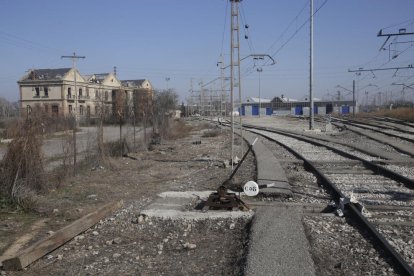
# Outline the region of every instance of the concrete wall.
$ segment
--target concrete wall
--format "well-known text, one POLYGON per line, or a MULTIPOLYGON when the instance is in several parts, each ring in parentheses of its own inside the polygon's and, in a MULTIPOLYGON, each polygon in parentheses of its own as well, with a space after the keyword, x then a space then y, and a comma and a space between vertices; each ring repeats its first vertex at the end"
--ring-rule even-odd
POLYGON ((54 99, 61 99, 61 86, 57 86, 57 85, 50 86, 46 84, 42 84, 44 85, 26 86, 22 86, 21 89, 22 96, 21 100, 24 101, 40 101, 54 99), (48 96, 45 96, 44 87, 48 87, 48 96), (36 97, 36 87, 40 88, 39 89, 39 95, 40 96, 36 97))
MULTIPOLYGON (((73 69, 72 69, 67 72, 62 80, 67 81, 73 81, 74 83, 75 78, 75 74, 73 69)), ((85 82, 87 81, 80 75, 78 71, 76 71, 76 81, 80 83, 85 82)))
POLYGON ((310 108, 308 107, 303 107, 303 116, 309 116, 310 114, 310 108))
POLYGON ((295 113, 294 107, 292 112, 292 110, 273 110, 273 114, 271 115, 277 116, 281 116, 294 115, 295 113))
POLYGON ((326 115, 326 107, 324 106, 320 106, 322 107, 318 107, 318 115, 326 115))
POLYGON ((245 106, 245 116, 252 116, 252 106, 248 105, 250 106, 245 106))

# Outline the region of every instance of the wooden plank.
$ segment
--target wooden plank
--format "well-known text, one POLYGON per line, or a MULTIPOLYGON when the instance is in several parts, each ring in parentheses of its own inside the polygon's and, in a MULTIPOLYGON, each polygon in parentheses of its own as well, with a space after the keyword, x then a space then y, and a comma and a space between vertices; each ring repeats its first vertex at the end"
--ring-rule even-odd
POLYGON ((31 246, 18 253, 15 257, 3 261, 3 270, 20 270, 37 260, 43 256, 59 247, 79 234, 85 231, 94 225, 100 220, 109 214, 120 208, 123 204, 122 199, 121 201, 110 203, 91 213, 77 220, 65 227, 57 231, 50 236, 37 242, 31 246))

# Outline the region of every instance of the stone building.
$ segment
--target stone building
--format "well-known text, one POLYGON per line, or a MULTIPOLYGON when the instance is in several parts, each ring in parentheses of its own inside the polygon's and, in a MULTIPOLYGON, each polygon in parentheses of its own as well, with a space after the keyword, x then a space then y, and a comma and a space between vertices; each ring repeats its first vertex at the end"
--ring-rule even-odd
POLYGON ((114 112, 121 99, 121 97, 127 107, 131 108, 133 104, 134 92, 135 90, 145 91, 152 98, 152 84, 147 80, 134 80, 122 81, 113 73, 82 75, 78 71, 71 68, 61 68, 57 69, 35 69, 31 70, 21 78, 18 82, 20 94, 20 106, 23 111, 35 108, 42 111, 46 114, 52 116, 67 116, 76 113, 80 118, 85 117, 94 117, 99 114, 100 108, 104 108, 106 112, 114 112))

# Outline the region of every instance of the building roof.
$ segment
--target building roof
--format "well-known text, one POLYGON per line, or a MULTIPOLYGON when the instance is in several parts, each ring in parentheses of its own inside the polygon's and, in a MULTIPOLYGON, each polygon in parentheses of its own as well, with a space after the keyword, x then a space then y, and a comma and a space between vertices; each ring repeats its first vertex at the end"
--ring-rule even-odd
POLYGON ((298 102, 298 100, 296 99, 284 97, 283 95, 280 97, 278 97, 278 96, 273 99, 272 101, 277 102, 281 102, 285 103, 292 102, 298 102))
POLYGON ((101 83, 112 73, 96 73, 94 74, 85 75, 83 76, 88 82, 95 83, 101 83))
POLYGON ((94 79, 100 82, 101 82, 107 78, 110 73, 97 73, 99 74, 94 74, 94 79))
POLYGON ((248 97, 246 101, 248 102, 246 103, 260 103, 258 102, 265 103, 269 103, 272 101, 269 99, 265 98, 249 97, 248 97))
MULTIPOLYGON (((309 98, 306 96, 304 96, 301 101, 309 101, 309 98)), ((321 99, 319 98, 315 98, 314 96, 313 100, 314 102, 317 101, 321 101, 321 99)))
POLYGON ((122 80, 121 82, 123 86, 128 87, 141 87, 142 85, 146 80, 147 79, 139 79, 137 80, 122 80))
POLYGON ((82 75, 86 81, 90 81, 91 79, 94 75, 82 75))
POLYGON ((33 69, 28 72, 20 81, 43 80, 59 80, 63 78, 71 69, 72 68, 59 68, 57 69, 33 69))

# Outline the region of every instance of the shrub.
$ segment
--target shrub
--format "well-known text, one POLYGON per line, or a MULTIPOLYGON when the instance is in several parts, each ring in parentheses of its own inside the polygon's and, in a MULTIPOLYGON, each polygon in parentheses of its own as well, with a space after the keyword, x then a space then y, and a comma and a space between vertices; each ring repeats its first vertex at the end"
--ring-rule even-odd
POLYGON ((21 125, 20 131, 21 135, 8 144, 7 152, 0 165, 0 193, 4 196, 25 209, 31 208, 34 203, 34 195, 43 189, 45 181, 44 177, 43 160, 41 152, 42 139, 42 135, 40 135, 41 129, 39 122, 29 120, 21 125))
POLYGON ((192 127, 188 125, 184 122, 179 120, 174 120, 168 124, 168 126, 164 133, 164 138, 172 140, 182 138, 188 136, 192 129, 192 127))
POLYGON ((409 107, 399 107, 391 110, 389 109, 380 109, 369 113, 361 112, 357 114, 357 117, 362 118, 368 118, 374 116, 385 117, 389 117, 407 121, 412 122, 414 122, 414 109, 409 107))
POLYGON ((219 135, 220 135, 220 131, 218 130, 206 130, 208 131, 204 131, 202 137, 215 137, 219 135))

